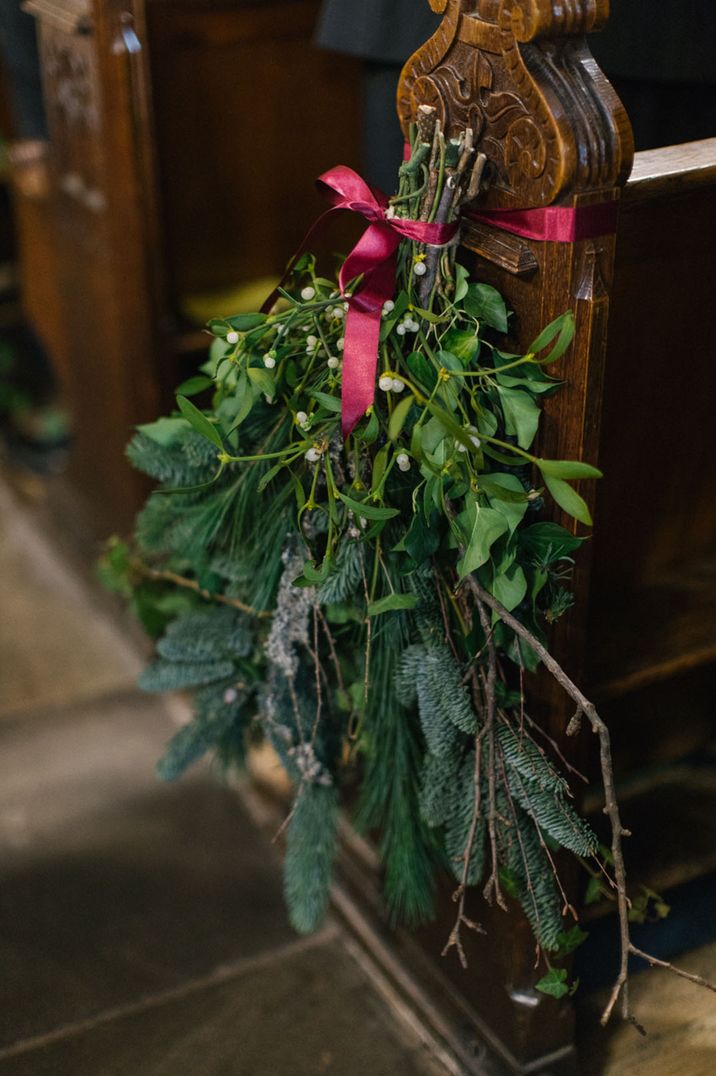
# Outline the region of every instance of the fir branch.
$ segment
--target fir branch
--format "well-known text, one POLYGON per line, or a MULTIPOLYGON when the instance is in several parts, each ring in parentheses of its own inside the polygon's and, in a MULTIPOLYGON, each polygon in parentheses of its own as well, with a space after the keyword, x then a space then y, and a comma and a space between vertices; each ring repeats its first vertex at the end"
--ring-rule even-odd
POLYGON ((488 606, 523 640, 533 649, 544 666, 577 706, 576 716, 584 716, 599 739, 601 772, 605 798, 604 812, 609 820, 612 837, 611 842, 620 936, 620 966, 612 991, 601 1017, 602 1026, 608 1022, 617 1003, 621 1000, 621 1014, 626 1021, 633 1021, 629 1004, 628 991, 629 977, 628 964, 630 955, 638 956, 679 976, 716 992, 716 984, 687 972, 666 961, 661 961, 637 948, 631 940, 627 886, 622 840, 631 834, 622 824, 616 796, 609 730, 599 715, 595 706, 584 695, 536 636, 514 616, 477 581, 473 574, 465 580, 480 610, 483 604, 488 606))

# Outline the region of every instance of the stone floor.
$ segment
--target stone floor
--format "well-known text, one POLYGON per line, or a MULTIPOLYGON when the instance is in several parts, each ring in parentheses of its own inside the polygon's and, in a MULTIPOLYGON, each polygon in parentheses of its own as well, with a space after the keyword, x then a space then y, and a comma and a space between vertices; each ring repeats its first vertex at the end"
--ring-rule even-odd
POLYGON ((311 939, 298 939, 286 924, 277 854, 249 818, 236 794, 202 771, 173 787, 157 782, 152 767, 176 724, 171 707, 141 695, 134 686, 140 660, 128 642, 4 490, 0 491, 0 966, 0 1076, 394 1076, 438 1076, 445 1071, 424 1039, 389 1006, 335 922, 311 939))

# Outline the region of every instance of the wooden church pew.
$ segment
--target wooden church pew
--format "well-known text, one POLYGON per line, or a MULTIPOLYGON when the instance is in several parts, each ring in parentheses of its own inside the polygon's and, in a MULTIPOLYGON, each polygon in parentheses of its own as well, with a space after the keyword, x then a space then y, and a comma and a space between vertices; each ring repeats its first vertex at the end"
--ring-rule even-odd
MULTIPOLYGON (((607 476, 599 483, 582 483, 582 493, 595 508, 595 534, 580 555, 574 581, 578 604, 553 631, 552 650, 621 725, 616 736, 621 780, 629 778, 629 760, 668 760, 713 734, 712 725, 699 709, 716 651, 714 515, 716 508, 710 414, 716 388, 716 356, 710 327, 711 259, 716 210, 716 140, 634 155, 629 122, 619 101, 588 51, 584 35, 599 28, 608 14, 608 3, 501 0, 430 0, 445 17, 436 35, 407 63, 397 98, 404 125, 421 103, 436 105, 448 129, 477 126, 492 181, 482 205, 491 210, 557 205, 569 209, 622 201, 618 229, 568 243, 524 239, 482 222, 466 222, 463 231, 465 260, 477 278, 499 288, 516 314, 511 343, 524 350, 545 322, 570 308, 576 313, 576 341, 559 365, 567 387, 549 402, 540 453, 555 458, 579 457, 602 466, 607 476), (657 684, 663 699, 685 691, 694 702, 666 715, 647 694, 657 684), (663 753, 649 731, 677 723, 683 731, 663 753), (689 688, 689 669, 699 681, 689 688)), ((447 886, 442 916, 422 937, 420 953, 409 938, 396 942, 440 1015, 453 1028, 453 1041, 470 1071, 486 1071, 480 1058, 485 1043, 506 1072, 577 1072, 572 1001, 557 1002, 533 990, 538 978, 532 936, 520 912, 485 909, 477 898, 471 912, 489 931, 472 942, 469 970, 437 957, 452 918, 447 886)), ((563 735, 572 710, 557 688, 543 681, 533 692, 533 707, 570 758, 589 764, 593 737, 584 731, 574 742, 563 735)), ((571 892, 578 898, 584 882, 571 878, 571 892)))

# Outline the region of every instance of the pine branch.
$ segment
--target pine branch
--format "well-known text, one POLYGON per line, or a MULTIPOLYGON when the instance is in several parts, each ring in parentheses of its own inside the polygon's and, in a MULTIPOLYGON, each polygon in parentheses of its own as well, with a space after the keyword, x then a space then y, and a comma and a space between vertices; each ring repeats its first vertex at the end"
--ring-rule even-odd
POLYGON ((570 724, 573 729, 581 716, 585 716, 600 742, 600 761, 605 800, 604 812, 608 817, 612 834, 611 847, 614 869, 614 886, 616 890, 620 939, 620 966, 610 997, 601 1017, 603 1027, 609 1020, 617 1003, 621 999, 621 1012, 624 1020, 635 1023, 630 1011, 628 996, 629 973, 628 968, 629 955, 634 955, 715 992, 716 984, 687 972, 666 961, 661 961, 638 949, 631 941, 625 867, 622 840, 631 834, 622 824, 616 795, 609 729, 599 715, 596 708, 573 682, 560 665, 533 633, 511 614, 471 575, 466 580, 482 616, 485 604, 509 627, 532 648, 546 668, 577 706, 577 711, 570 724))

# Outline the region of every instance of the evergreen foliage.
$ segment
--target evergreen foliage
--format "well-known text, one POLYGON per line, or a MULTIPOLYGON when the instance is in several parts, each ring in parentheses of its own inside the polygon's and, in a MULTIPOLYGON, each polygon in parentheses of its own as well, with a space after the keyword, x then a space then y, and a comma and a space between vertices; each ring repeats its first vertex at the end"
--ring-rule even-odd
MULTIPOLYGON (((210 751, 226 765, 242 763, 249 733, 269 740, 296 787, 286 832, 285 893, 292 923, 302 933, 317 929, 327 906, 345 772, 361 783, 355 822, 376 837, 384 865, 385 900, 390 921, 419 924, 432 914, 436 873, 447 868, 460 885, 477 886, 496 877, 521 905, 541 946, 555 949, 562 928, 560 895, 546 847, 548 839, 582 857, 597 854, 596 838, 570 804, 567 781, 521 723, 522 671, 537 668, 538 656, 496 615, 487 634, 485 604, 470 597, 469 583, 477 581, 539 639, 571 601, 562 583, 580 539, 539 517, 545 484, 558 505, 586 524, 589 510, 569 482, 599 475, 587 464, 542 459, 531 452, 540 417, 540 401, 560 384, 545 371, 569 346, 575 324, 568 313, 548 326, 522 357, 498 350, 510 316, 500 295, 488 285, 471 283, 448 248, 436 266, 432 253, 406 241, 398 252, 398 294, 382 311, 380 392, 344 445, 340 433, 341 352, 346 310, 335 284, 316 275, 314 258, 304 255, 274 312, 212 320, 214 339, 202 386, 213 386, 211 404, 204 411, 179 394, 176 414, 139 429, 127 451, 133 464, 160 484, 137 518, 133 549, 112 549, 112 586, 140 602, 144 621, 166 627, 140 683, 147 691, 192 690, 195 718, 174 736, 157 768, 170 781, 210 751), (439 282, 424 294, 419 278, 432 275, 439 282)), ((409 211, 413 173, 404 166, 397 215, 409 211)), ((451 142, 446 159, 460 156, 451 142)))
POLYGON ((322 923, 328 903, 332 872, 337 843, 338 797, 336 788, 305 784, 299 789, 287 829, 284 869, 284 891, 292 925, 300 934, 308 934, 316 930, 322 923))

